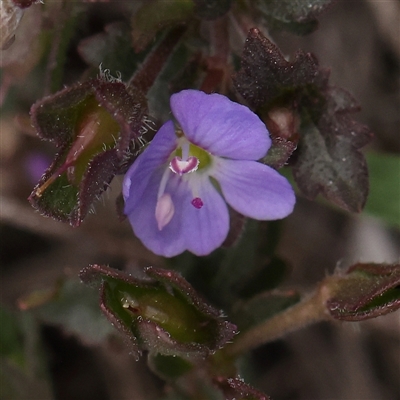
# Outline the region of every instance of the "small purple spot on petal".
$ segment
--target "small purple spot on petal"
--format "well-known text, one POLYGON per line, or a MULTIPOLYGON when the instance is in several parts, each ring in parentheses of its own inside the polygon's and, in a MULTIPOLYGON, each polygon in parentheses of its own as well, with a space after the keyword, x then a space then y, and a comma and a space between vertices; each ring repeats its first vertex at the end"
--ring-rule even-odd
POLYGON ((201 200, 202 199, 197 197, 195 198, 191 201, 191 203, 195 208, 200 209, 203 207, 203 201, 201 200))

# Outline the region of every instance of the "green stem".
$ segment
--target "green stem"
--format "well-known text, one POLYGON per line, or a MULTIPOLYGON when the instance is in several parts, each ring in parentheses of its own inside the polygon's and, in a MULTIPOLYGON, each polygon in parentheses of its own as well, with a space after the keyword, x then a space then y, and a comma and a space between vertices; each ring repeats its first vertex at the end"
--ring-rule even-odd
POLYGON ((295 305, 265 321, 261 324, 252 328, 237 336, 236 340, 224 349, 229 356, 236 357, 247 351, 259 346, 265 343, 270 342, 281 337, 290 332, 297 330, 306 326, 329 318, 325 305, 328 293, 322 287, 311 295, 295 305))

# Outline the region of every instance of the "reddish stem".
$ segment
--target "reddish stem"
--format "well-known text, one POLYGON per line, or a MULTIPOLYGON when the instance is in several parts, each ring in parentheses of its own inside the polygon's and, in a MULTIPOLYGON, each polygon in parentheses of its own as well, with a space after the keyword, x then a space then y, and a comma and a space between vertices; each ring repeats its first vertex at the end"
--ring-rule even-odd
POLYGON ((171 30, 161 42, 148 56, 144 62, 140 70, 136 72, 129 82, 129 86, 134 86, 136 87, 145 94, 148 92, 154 83, 157 77, 163 68, 165 63, 175 48, 186 29, 183 25, 171 30))
POLYGON ((211 57, 207 60, 208 66, 207 74, 203 81, 200 89, 207 93, 212 93, 219 87, 221 92, 226 92, 227 80, 230 75, 230 72, 228 63, 230 52, 228 25, 228 20, 226 16, 223 17, 211 22, 210 30, 211 50, 211 57))

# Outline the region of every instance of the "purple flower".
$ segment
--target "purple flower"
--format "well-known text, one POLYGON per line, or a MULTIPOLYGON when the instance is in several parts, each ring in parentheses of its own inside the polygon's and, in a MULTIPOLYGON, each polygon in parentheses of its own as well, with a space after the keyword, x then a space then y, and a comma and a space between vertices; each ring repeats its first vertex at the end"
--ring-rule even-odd
POLYGON ((197 255, 206 255, 221 245, 227 236, 229 228, 229 216, 227 204, 243 215, 258 220, 272 220, 284 218, 292 212, 295 202, 295 195, 288 181, 273 169, 256 161, 265 155, 271 144, 267 129, 260 119, 246 107, 218 94, 209 95, 197 90, 185 90, 171 96, 171 108, 178 125, 169 120, 162 126, 152 141, 127 172, 123 184, 123 193, 125 201, 125 211, 136 235, 155 254, 171 257, 188 250, 197 255))

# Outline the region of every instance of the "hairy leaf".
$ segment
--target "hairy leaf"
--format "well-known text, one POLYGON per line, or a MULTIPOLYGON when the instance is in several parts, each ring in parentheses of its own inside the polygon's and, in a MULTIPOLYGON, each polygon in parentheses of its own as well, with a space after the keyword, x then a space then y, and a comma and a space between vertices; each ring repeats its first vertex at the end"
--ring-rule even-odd
POLYGON ((280 167, 298 144, 293 161, 294 166, 293 175, 301 191, 312 200, 320 193, 332 202, 349 211, 358 212, 364 207, 368 193, 368 172, 365 158, 358 150, 368 142, 372 135, 368 128, 352 120, 350 115, 360 109, 357 102, 347 91, 329 84, 329 71, 318 66, 315 56, 298 51, 293 61, 287 61, 277 47, 266 38, 256 29, 252 29, 246 41, 242 61, 242 68, 234 78, 235 87, 250 105, 258 110, 260 115, 269 126, 274 144, 278 143, 277 149, 271 148, 271 155, 266 157, 263 161, 275 167, 280 167), (276 129, 270 124, 271 114, 283 108, 289 110, 296 122, 293 129, 276 129))
POLYGON ((186 355, 204 356, 224 346, 227 341, 231 340, 236 332, 236 327, 223 319, 221 312, 208 305, 182 277, 176 272, 149 267, 144 269, 142 277, 138 278, 104 266, 92 265, 82 270, 80 276, 85 283, 100 283, 100 307, 112 324, 123 333, 133 346, 133 351, 137 358, 145 348, 154 354, 159 353, 167 356, 172 355, 186 355))
POLYGON ((250 30, 248 37, 247 37, 241 60, 241 69, 234 78, 234 84, 236 89, 246 100, 253 108, 258 108, 283 96, 288 97, 292 94, 297 93, 298 89, 306 86, 314 82, 319 72, 318 62, 312 54, 300 51, 297 53, 293 62, 286 61, 279 49, 263 35, 259 30, 254 28, 250 30))
POLYGON ((367 164, 364 155, 358 150, 370 140, 371 134, 367 127, 351 119, 348 114, 354 110, 354 104, 343 100, 342 92, 335 89, 326 100, 327 101, 326 110, 315 126, 312 122, 306 123, 307 117, 303 118, 303 125, 300 129, 301 139, 296 163, 293 168, 293 175, 301 191, 308 197, 313 199, 320 193, 330 201, 351 212, 360 212, 365 205, 369 188, 367 164))
POLYGON ((291 156, 297 147, 297 142, 278 137, 272 137, 272 145, 267 154, 261 161, 265 164, 270 166, 275 169, 279 169, 283 167, 288 161, 291 156))
POLYGON ((69 223, 73 226, 79 226, 94 202, 108 186, 114 176, 126 169, 127 160, 132 158, 131 153, 135 144, 141 146, 141 130, 143 118, 147 113, 147 101, 141 92, 132 88, 128 88, 120 81, 105 81, 101 79, 95 79, 64 89, 35 103, 31 109, 32 122, 41 138, 52 141, 60 150, 53 163, 45 173, 29 197, 30 203, 43 214, 69 223))
POLYGON ((329 289, 332 294, 327 302, 327 308, 333 318, 341 320, 354 321, 369 319, 395 311, 400 308, 400 264, 360 264, 353 265, 343 277, 336 277, 330 282, 326 282, 329 289))

